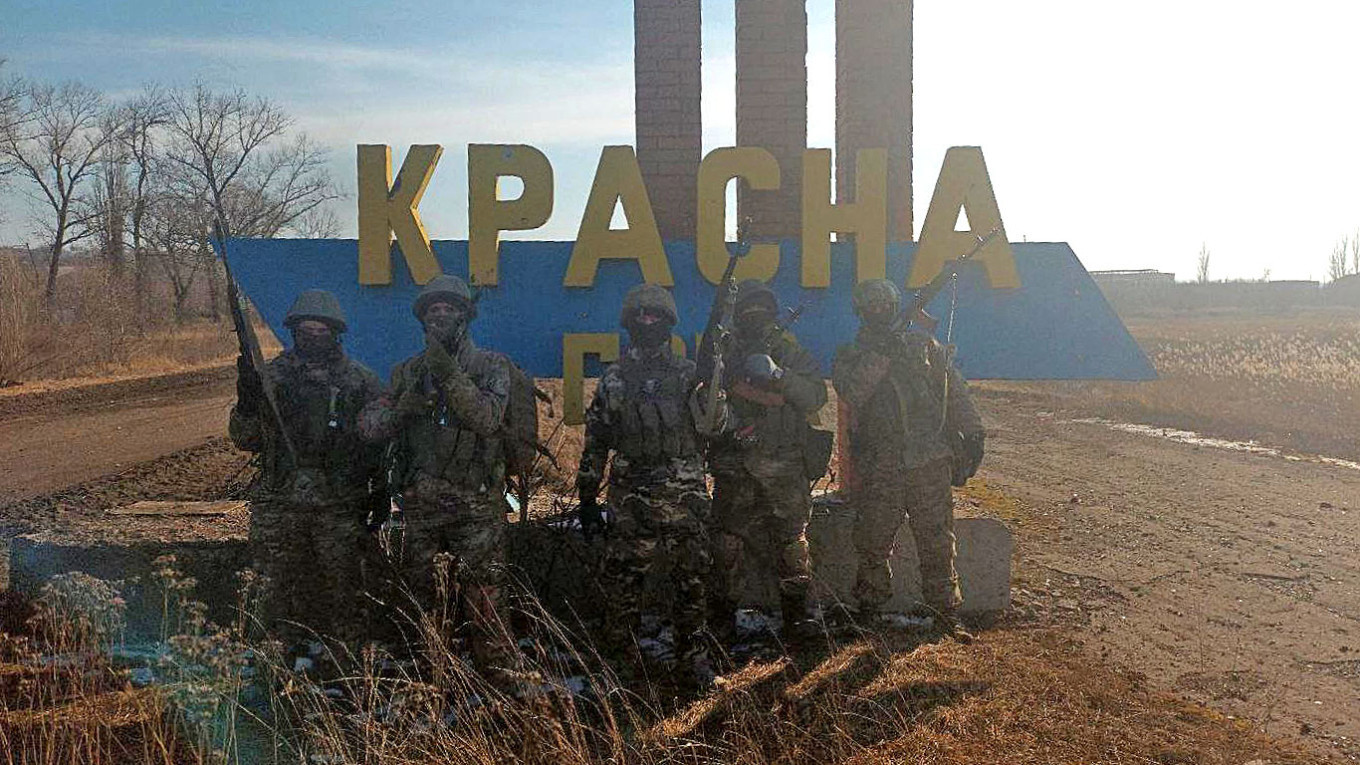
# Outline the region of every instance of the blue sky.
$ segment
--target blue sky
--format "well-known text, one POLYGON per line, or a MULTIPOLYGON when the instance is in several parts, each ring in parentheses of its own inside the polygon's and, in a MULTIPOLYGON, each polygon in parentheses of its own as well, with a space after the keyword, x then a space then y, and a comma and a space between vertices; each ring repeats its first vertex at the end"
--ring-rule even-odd
MULTIPOLYGON (((1360 228, 1360 114, 1352 36, 1360 26, 1360 3, 1301 0, 1288 6, 1184 0, 1151 0, 1134 6, 1078 0, 919 0, 916 4, 916 207, 919 226, 946 147, 967 144, 983 146, 1008 231, 1014 239, 1070 241, 1089 268, 1160 267, 1190 279, 1201 242, 1211 248, 1214 277, 1320 278, 1334 242, 1360 228)), ((573 238, 601 145, 632 142, 632 3, 627 0, 410 2, 385 4, 307 0, 205 4, 157 1, 0 0, 0 50, 7 72, 47 80, 80 79, 118 98, 148 83, 240 86, 280 102, 301 126, 331 148, 335 177, 352 192, 355 143, 388 142, 399 155, 409 143, 442 143, 447 151, 421 209, 428 228, 439 239, 466 236, 465 143, 526 141, 544 149, 557 171, 557 207, 548 225, 524 238, 573 238)), ((733 143, 732 0, 705 0, 705 143, 709 149, 733 143)), ((809 143, 834 145, 833 0, 809 0, 809 143)), ((21 197, 4 196, 0 243, 32 237, 21 197)), ((337 216, 352 235, 353 198, 337 205, 337 216)))

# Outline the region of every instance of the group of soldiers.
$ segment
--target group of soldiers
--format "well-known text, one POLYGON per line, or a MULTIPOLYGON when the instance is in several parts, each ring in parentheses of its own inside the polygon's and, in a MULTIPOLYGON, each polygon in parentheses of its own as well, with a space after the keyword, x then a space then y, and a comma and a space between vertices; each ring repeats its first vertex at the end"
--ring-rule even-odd
MULTIPOLYGON (((395 367, 389 386, 342 350, 346 320, 335 296, 317 289, 300 294, 285 319, 293 344, 258 372, 244 357, 238 364, 238 399, 229 423, 236 446, 262 456, 249 529, 258 567, 267 578, 265 613, 276 629, 297 623, 347 640, 364 640, 363 562, 380 553, 370 539, 396 497, 405 517, 404 550, 393 568, 419 608, 458 614, 475 667, 493 679, 505 669, 508 636, 502 619, 507 521, 506 458, 514 437, 506 428, 514 367, 508 356, 479 348, 468 333, 478 306, 464 281, 441 275, 422 288, 412 308, 425 336, 425 350, 395 367)), ((606 594, 607 612, 595 640, 613 656, 627 656, 637 646, 645 613, 672 630, 679 672, 702 685, 713 679, 712 642, 730 636, 746 581, 771 585, 779 594, 779 618, 767 613, 767 628, 788 643, 809 638, 817 628, 809 603, 812 573, 807 537, 813 481, 825 472, 831 435, 815 427, 829 396, 817 362, 780 321, 775 292, 755 280, 736 288, 722 365, 711 347, 696 363, 672 351, 671 337, 680 317, 668 289, 642 284, 627 293, 619 321, 629 338, 626 352, 603 373, 586 414, 585 440, 576 479, 581 530, 604 539, 590 576, 606 594)), ((833 386, 852 414, 847 445, 857 478, 847 497, 856 512, 854 538, 858 572, 853 597, 824 615, 831 621, 868 621, 880 616, 892 593, 890 559, 898 529, 908 517, 918 547, 924 607, 940 634, 970 639, 960 624, 951 489, 973 475, 982 459, 983 430, 964 381, 932 334, 902 320, 902 294, 890 281, 858 284, 853 298, 861 329, 834 358, 833 386)))

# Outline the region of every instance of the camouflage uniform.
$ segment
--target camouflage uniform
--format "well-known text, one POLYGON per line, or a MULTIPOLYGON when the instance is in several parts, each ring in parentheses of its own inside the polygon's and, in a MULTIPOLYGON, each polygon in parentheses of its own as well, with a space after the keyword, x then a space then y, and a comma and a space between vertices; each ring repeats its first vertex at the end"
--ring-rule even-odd
MULTIPOLYGON (((611 451, 608 498, 613 514, 599 578, 609 606, 602 638, 615 651, 627 651, 639 629, 643 612, 671 621, 681 655, 700 649, 695 636, 705 628, 705 588, 711 562, 704 524, 710 509, 696 419, 702 418, 695 390, 694 362, 675 356, 666 342, 647 350, 631 346, 623 358, 605 371, 586 414, 585 442, 577 479, 578 493, 588 500, 598 493, 611 451)), ((664 303, 670 296, 658 287, 631 292, 624 309, 650 298, 664 303)), ((674 324, 674 305, 668 307, 674 324)))
MULTIPOLYGON (((730 620, 734 607, 755 605, 741 600, 736 582, 777 582, 785 622, 804 619, 811 576, 806 529, 811 513, 808 472, 803 458, 811 420, 828 400, 818 363, 789 332, 769 326, 754 335, 737 333, 735 347, 730 349, 726 384, 730 413, 729 430, 709 447, 709 466, 714 476, 713 540, 717 613, 730 620), (753 354, 768 354, 783 373, 778 382, 764 386, 746 379, 741 373, 742 360, 753 354)), ((754 281, 743 283, 737 297, 737 311, 750 302, 767 300, 771 322, 778 306, 769 288, 754 281)))
MULTIPOLYGON (((918 550, 924 604, 935 612, 953 617, 961 602, 955 559, 951 482, 960 441, 976 438, 979 450, 983 428, 968 391, 967 384, 934 337, 923 331, 890 331, 865 324, 853 342, 837 350, 832 379, 838 394, 850 407, 849 447, 857 479, 852 498, 858 516, 854 535, 859 570, 855 592, 860 608, 877 610, 892 596, 889 560, 905 510, 918 550)), ((857 297, 882 285, 896 289, 886 281, 861 284, 857 297)))
POLYGON ((364 522, 376 495, 380 501, 387 496, 382 468, 383 443, 362 438, 358 424, 359 413, 384 392, 379 377, 337 349, 325 359, 306 360, 291 348, 265 366, 263 377, 274 388, 281 416, 298 456, 294 463, 274 422, 262 405, 251 412, 239 402, 230 415, 229 434, 236 447, 261 454, 260 477, 253 491, 249 536, 257 568, 269 579, 263 603, 268 628, 290 639, 309 634, 278 621, 297 622, 305 628, 348 639, 362 637, 362 626, 354 614, 363 613, 361 563, 368 540, 364 522))
MULTIPOLYGON (((469 642, 480 666, 488 667, 501 656, 500 626, 496 623, 501 596, 506 534, 505 461, 501 432, 510 393, 510 374, 501 356, 478 348, 469 336, 462 339, 452 357, 456 371, 441 382, 430 370, 429 349, 401 363, 392 371, 391 398, 370 413, 364 427, 377 433, 391 433, 395 442, 393 471, 395 486, 399 489, 406 526, 401 564, 402 578, 422 610, 439 618, 461 605, 474 630, 469 642), (441 585, 436 557, 448 554, 451 578, 441 585), (404 411, 390 403, 416 399, 424 403, 419 409, 404 411), (439 598, 442 586, 445 595, 455 598, 452 603, 439 598)), ((468 290, 459 279, 443 276, 428 284, 417 303, 417 316, 433 298, 464 300, 468 290)))

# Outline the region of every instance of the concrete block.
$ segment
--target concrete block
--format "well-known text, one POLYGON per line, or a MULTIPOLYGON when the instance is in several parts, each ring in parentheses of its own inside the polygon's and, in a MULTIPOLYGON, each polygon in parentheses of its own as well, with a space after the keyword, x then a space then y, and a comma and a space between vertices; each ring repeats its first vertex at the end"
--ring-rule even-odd
POLYGON ((10 587, 23 594, 36 595, 46 581, 59 574, 79 571, 101 579, 119 582, 126 603, 127 637, 133 641, 157 639, 161 630, 162 594, 153 577, 155 558, 172 553, 182 574, 198 581, 192 597, 207 604, 209 618, 218 623, 227 623, 232 617, 236 599, 237 582, 235 574, 249 566, 248 550, 245 538, 201 539, 190 538, 129 542, 71 539, 48 534, 17 537, 11 540, 9 557, 10 587))
MULTIPOLYGON (((1011 563, 1014 546, 1013 536, 1003 523, 991 518, 960 517, 956 519, 957 555, 956 566, 959 571, 964 613, 975 614, 997 613, 1009 607, 1011 563)), ((851 601, 857 573, 857 564, 853 554, 854 508, 833 494, 816 499, 808 533, 814 569, 814 596, 819 602, 851 601)), ((905 522, 900 530, 891 564, 894 572, 893 595, 886 607, 897 611, 910 611, 920 600, 919 563, 910 530, 905 522)), ((734 584, 743 602, 776 609, 779 596, 773 582, 738 581, 734 584)))

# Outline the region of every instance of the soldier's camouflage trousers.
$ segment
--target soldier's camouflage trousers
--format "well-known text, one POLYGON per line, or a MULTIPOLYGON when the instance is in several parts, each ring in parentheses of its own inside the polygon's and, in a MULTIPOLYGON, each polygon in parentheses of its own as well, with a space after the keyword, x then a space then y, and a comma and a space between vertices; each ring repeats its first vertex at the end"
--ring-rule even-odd
POLYGON ((856 460, 855 467, 860 477, 853 501, 857 516, 854 538, 859 563, 855 595, 862 610, 878 610, 892 596, 892 572, 889 562, 905 512, 916 544, 921 570, 922 599, 928 608, 943 613, 954 613, 960 604, 961 598, 955 564, 956 543, 952 502, 950 460, 936 460, 906 471, 897 459, 883 459, 879 465, 872 460, 856 460))
POLYGON ((475 661, 482 670, 499 665, 506 652, 505 630, 501 622, 501 589, 504 573, 506 522, 504 501, 494 496, 469 498, 446 494, 431 500, 424 499, 408 500, 403 510, 406 524, 400 570, 403 581, 425 617, 433 619, 442 634, 465 633, 475 661))
POLYGON ((678 655, 694 647, 693 637, 705 628, 707 604, 705 597, 706 581, 710 574, 710 555, 703 521, 708 516, 710 502, 700 483, 697 488, 666 485, 610 486, 609 498, 614 512, 599 579, 608 605, 602 639, 608 650, 631 656, 633 643, 641 625, 641 617, 645 612, 672 623, 678 655))
POLYGON ((809 486, 800 464, 793 469, 758 477, 745 470, 715 474, 714 480, 713 517, 710 524, 714 554, 714 601, 724 618, 730 617, 732 608, 752 606, 742 596, 744 591, 762 590, 766 583, 777 583, 782 605, 805 604, 811 579, 811 570, 806 532, 811 512, 809 486))
POLYGON ((362 522, 362 505, 351 503, 322 506, 303 506, 264 500, 252 503, 249 534, 255 568, 268 578, 262 602, 266 631, 289 643, 317 634, 351 640, 362 638, 365 629, 362 565, 368 554, 369 539, 362 522))

